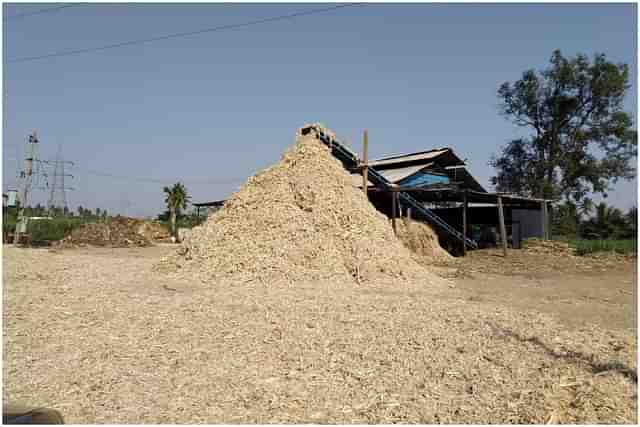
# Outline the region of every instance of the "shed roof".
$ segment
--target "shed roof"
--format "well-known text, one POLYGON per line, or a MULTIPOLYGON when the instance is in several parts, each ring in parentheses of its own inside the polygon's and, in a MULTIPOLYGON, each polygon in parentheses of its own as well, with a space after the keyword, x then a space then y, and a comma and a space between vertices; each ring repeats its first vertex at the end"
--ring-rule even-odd
POLYGON ((463 187, 472 190, 485 193, 487 192, 483 186, 476 180, 466 168, 461 166, 459 167, 452 167, 444 168, 451 181, 456 182, 462 183, 463 187))
POLYGON ((451 148, 441 148, 431 150, 401 155, 395 155, 374 160, 369 162, 370 166, 374 167, 378 170, 383 169, 387 169, 391 167, 395 167, 406 166, 410 164, 425 164, 429 162, 432 162, 442 167, 451 166, 464 165, 464 161, 459 158, 453 151, 451 148))
POLYGON ((227 200, 218 200, 216 201, 206 202, 192 203, 193 206, 200 207, 219 207, 223 206, 226 201, 227 200))

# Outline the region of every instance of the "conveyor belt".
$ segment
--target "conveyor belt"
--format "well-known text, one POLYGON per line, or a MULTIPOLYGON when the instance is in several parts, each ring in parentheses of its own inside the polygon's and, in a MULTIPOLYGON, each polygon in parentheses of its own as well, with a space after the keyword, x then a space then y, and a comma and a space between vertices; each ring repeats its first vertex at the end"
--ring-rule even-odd
MULTIPOLYGON (((406 192, 399 192, 399 201, 401 206, 410 207, 415 216, 426 221, 430 224, 438 231, 465 244, 469 247, 474 248, 478 247, 477 243, 473 240, 467 237, 451 226, 429 209, 425 207, 406 192)), ((359 166, 359 160, 356 154, 354 153, 341 143, 328 131, 319 125, 309 125, 301 128, 300 133, 304 135, 314 132, 317 138, 331 148, 332 154, 341 161, 346 169, 351 170, 359 166)), ((386 189, 391 189, 394 185, 372 167, 368 167, 368 178, 370 182, 376 186, 386 189)))

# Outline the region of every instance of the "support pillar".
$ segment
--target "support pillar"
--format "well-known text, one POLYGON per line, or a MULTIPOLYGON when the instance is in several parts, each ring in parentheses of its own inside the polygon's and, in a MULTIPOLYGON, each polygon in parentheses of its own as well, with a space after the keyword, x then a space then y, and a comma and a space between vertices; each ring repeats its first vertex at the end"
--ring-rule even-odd
MULTIPOLYGON (((463 210, 462 214, 463 218, 463 223, 462 232, 464 237, 466 238, 467 236, 467 210, 468 206, 467 199, 467 194, 466 189, 463 193, 463 210)), ((465 241, 463 241, 463 256, 466 256, 466 252, 467 250, 465 241)))
POLYGON ((364 132, 363 147, 363 167, 362 171, 363 183, 363 191, 366 197, 368 194, 368 132, 365 128, 364 132))
POLYGON ((397 212, 397 202, 398 192, 394 190, 391 192, 392 200, 392 227, 395 234, 397 234, 396 222, 397 212))
POLYGON ((507 255, 507 242, 506 229, 505 225, 502 198, 501 196, 498 196, 498 208, 500 227, 501 240, 502 244, 503 252, 503 256, 506 257, 507 255))
POLYGON ((543 240, 549 240, 549 232, 548 227, 549 229, 548 216, 547 205, 546 201, 542 201, 544 202, 541 202, 542 230, 542 236, 543 240))

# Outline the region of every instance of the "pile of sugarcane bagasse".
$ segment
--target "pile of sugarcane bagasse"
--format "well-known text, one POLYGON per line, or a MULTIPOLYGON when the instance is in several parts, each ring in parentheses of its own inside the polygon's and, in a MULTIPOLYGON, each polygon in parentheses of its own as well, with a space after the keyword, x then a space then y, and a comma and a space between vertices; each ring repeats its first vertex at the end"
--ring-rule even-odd
POLYGON ((226 202, 224 208, 211 215, 205 223, 193 229, 176 253, 164 259, 161 266, 170 270, 197 271, 210 279, 232 276, 236 279, 269 283, 346 278, 362 283, 384 278, 418 279, 431 284, 442 283, 439 278, 415 262, 414 255, 395 235, 387 217, 376 210, 360 189, 354 187, 349 173, 313 133, 304 136, 298 133, 295 144, 285 152, 279 163, 256 174, 226 202))

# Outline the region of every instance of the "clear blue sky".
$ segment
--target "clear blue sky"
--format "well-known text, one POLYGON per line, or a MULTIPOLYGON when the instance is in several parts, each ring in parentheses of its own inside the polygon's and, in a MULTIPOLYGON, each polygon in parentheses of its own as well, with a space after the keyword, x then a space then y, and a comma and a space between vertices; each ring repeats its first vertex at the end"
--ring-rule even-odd
MULTIPOLYGON (((284 21, 86 54, 19 63, 7 63, 7 59, 89 47, 252 20, 322 7, 316 4, 245 5, 239 4, 91 4, 6 21, 3 26, 4 52, 3 188, 15 187, 17 157, 22 157, 26 135, 36 128, 40 136, 42 158, 54 158, 60 143, 66 159, 76 161, 69 199, 71 206, 99 207, 131 215, 155 215, 163 209, 162 184, 100 176, 96 172, 174 182, 182 179, 196 202, 228 197, 248 176, 278 160, 283 150, 293 142, 295 130, 304 123, 322 121, 360 151, 362 129, 369 128, 371 157, 449 146, 468 159, 471 170, 484 185, 493 173, 487 162, 500 145, 523 133, 498 114, 496 91, 501 82, 517 80, 525 69, 545 67, 553 50, 559 47, 565 55, 605 53, 611 60, 631 65, 633 89, 625 105, 637 117, 637 18, 635 4, 571 4, 503 5, 457 4, 365 5, 284 21)), ((619 184, 608 200, 625 209, 636 204, 636 182, 619 184)), ((51 4, 5 4, 4 13, 10 15, 55 6, 51 4)), ((36 201, 46 203, 47 193, 35 192, 36 201)))

